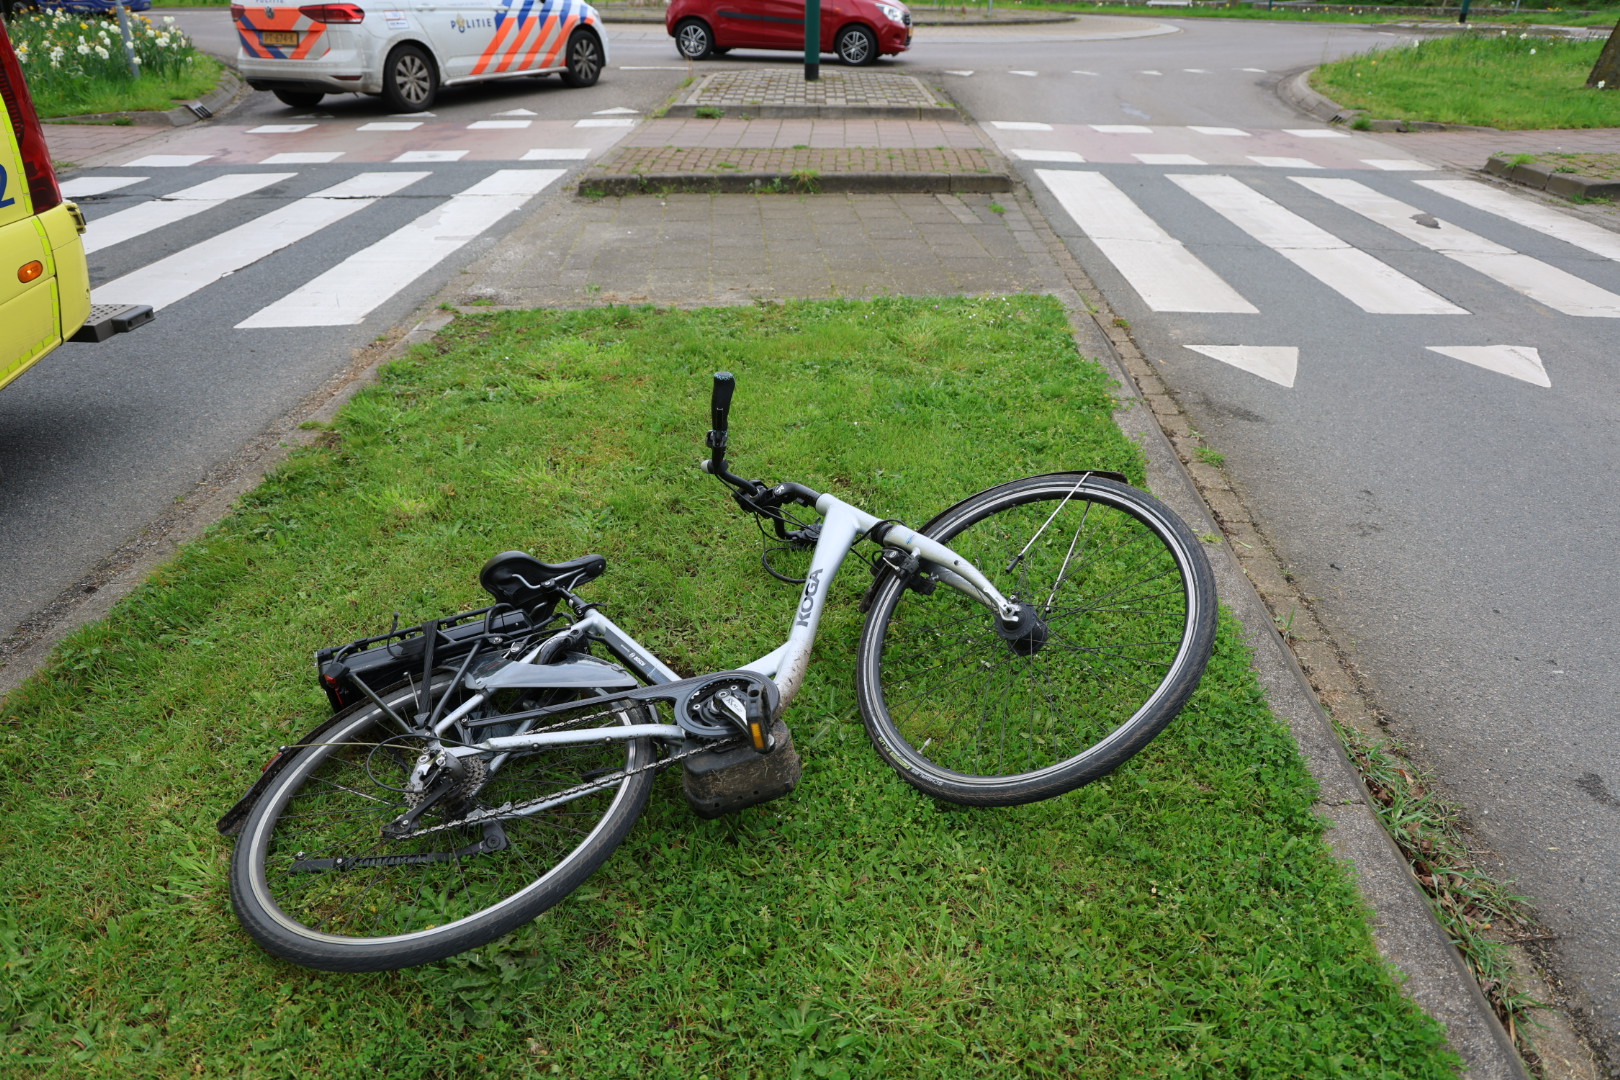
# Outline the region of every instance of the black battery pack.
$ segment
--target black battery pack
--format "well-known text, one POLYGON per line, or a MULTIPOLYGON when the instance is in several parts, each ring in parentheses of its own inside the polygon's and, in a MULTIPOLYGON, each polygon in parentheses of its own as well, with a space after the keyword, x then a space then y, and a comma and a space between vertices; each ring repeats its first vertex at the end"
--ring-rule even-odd
POLYGON ((683 763, 683 789, 689 805, 700 818, 713 819, 787 795, 797 786, 802 772, 801 760, 793 745, 791 734, 783 722, 777 718, 770 730, 776 746, 769 754, 760 754, 747 746, 725 751, 711 751, 688 758, 683 763))

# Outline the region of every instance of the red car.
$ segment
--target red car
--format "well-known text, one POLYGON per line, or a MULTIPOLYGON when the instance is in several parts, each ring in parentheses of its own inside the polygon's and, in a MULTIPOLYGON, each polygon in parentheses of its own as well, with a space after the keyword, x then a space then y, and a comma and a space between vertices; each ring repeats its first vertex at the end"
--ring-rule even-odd
MULTIPOLYGON (((666 13, 666 27, 684 58, 698 61, 734 48, 803 51, 805 44, 805 0, 671 0, 666 13)), ((880 55, 896 55, 910 47, 912 18, 908 8, 897 0, 821 0, 821 51, 836 53, 843 62, 852 65, 874 64, 880 55)))

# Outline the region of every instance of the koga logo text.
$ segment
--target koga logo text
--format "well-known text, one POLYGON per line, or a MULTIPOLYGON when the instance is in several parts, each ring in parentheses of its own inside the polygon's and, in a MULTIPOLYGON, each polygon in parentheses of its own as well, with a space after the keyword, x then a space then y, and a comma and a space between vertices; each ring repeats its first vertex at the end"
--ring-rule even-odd
POLYGON ((808 626, 810 615, 814 607, 814 599, 820 587, 821 569, 816 569, 809 572, 795 624, 797 626, 808 626))

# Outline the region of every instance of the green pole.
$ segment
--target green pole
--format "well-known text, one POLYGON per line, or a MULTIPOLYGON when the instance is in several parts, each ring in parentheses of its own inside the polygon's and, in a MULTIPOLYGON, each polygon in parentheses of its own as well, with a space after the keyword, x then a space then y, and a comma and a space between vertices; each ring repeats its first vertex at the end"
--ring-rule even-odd
POLYGON ((139 66, 136 62, 128 13, 123 0, 115 0, 115 5, 126 62, 132 79, 138 79, 140 75, 139 66))
POLYGON ((819 80, 819 59, 821 50, 820 31, 821 26, 820 9, 820 0, 806 0, 805 9, 805 81, 810 82, 819 80))

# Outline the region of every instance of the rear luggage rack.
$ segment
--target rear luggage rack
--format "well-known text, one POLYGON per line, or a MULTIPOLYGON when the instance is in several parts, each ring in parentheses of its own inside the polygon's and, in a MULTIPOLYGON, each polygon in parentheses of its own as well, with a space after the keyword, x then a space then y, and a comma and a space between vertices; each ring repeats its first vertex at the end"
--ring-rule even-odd
POLYGON ((319 682, 335 712, 373 696, 365 690, 376 691, 400 682, 412 674, 421 674, 429 641, 428 628, 433 629, 432 650, 434 666, 462 661, 476 646, 502 644, 528 634, 538 628, 526 612, 499 604, 411 626, 392 629, 387 633, 316 651, 315 657, 319 682))

